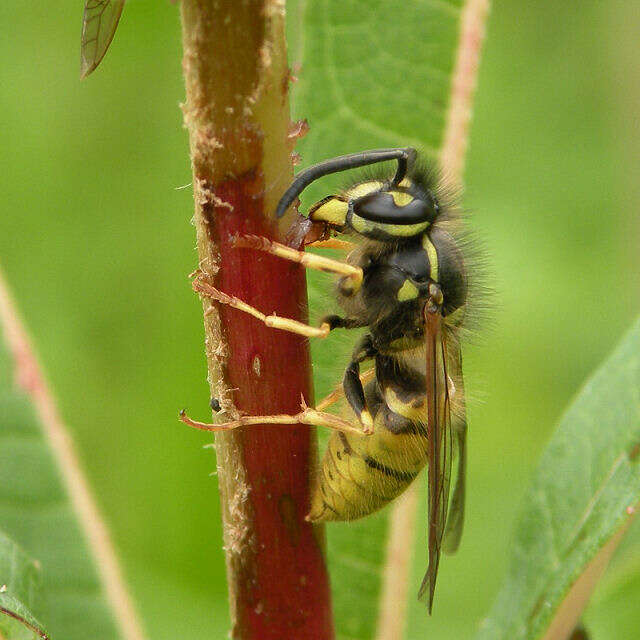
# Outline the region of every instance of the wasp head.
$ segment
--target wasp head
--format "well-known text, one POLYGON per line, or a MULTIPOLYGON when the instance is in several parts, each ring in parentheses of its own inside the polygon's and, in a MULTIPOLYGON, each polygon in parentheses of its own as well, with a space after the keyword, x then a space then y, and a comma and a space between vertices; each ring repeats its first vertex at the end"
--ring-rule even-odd
POLYGON ((438 216, 439 206, 434 194, 421 188, 408 178, 404 178, 397 186, 392 182, 370 181, 360 183, 350 188, 342 194, 328 196, 311 207, 308 218, 315 223, 323 223, 336 232, 354 232, 367 238, 382 241, 399 241, 423 234, 438 216))

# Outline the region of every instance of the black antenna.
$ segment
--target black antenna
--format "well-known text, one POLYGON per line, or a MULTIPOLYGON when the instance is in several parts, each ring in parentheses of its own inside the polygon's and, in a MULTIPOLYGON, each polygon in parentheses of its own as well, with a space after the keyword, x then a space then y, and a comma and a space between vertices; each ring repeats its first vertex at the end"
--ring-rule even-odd
POLYGON ((281 198, 276 209, 276 218, 282 217, 288 208, 307 186, 317 179, 330 174, 391 160, 398 160, 398 168, 391 183, 396 186, 404 177, 415 161, 417 154, 414 148, 408 147, 406 148, 397 148, 372 150, 341 156, 318 163, 300 172, 281 198))

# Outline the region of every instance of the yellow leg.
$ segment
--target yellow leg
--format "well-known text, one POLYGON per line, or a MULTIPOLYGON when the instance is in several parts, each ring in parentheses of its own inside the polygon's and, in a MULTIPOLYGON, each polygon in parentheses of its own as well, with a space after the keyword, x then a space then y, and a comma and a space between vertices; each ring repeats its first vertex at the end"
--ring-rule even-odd
POLYGON ((306 246, 316 248, 321 248, 341 250, 350 251, 355 248, 355 244, 351 242, 333 238, 325 240, 318 240, 311 243, 306 246))
POLYGON ((336 260, 300 251, 260 236, 251 235, 237 236, 233 241, 234 246, 240 248, 250 248, 266 252, 279 257, 301 264, 307 268, 343 275, 351 281, 351 288, 354 292, 359 289, 363 279, 363 272, 361 268, 336 260))
MULTIPOLYGON (((318 411, 322 411, 341 399, 344 395, 343 385, 339 385, 330 393, 317 403, 316 408, 318 411)), ((367 382, 373 378, 375 374, 375 369, 371 368, 365 372, 360 376, 360 379, 363 384, 367 382)))
MULTIPOLYGON (((287 331, 308 337, 313 337, 324 338, 328 336, 331 328, 328 322, 324 322, 318 327, 314 327, 292 319, 280 317, 274 314, 266 315, 237 297, 229 295, 220 291, 202 280, 197 278, 193 281, 192 286, 195 291, 221 303, 249 314, 261 321, 267 326, 273 328, 287 331)), ((214 310, 210 309, 205 313, 208 314, 214 310)))
POLYGON ((233 421, 217 424, 209 424, 193 420, 187 416, 184 410, 180 412, 179 419, 184 423, 196 429, 215 432, 226 431, 247 426, 269 424, 280 425, 284 426, 298 424, 327 427, 334 430, 351 433, 355 435, 368 435, 365 431, 354 426, 349 422, 329 413, 320 412, 303 404, 302 409, 298 414, 292 415, 243 416, 233 421))

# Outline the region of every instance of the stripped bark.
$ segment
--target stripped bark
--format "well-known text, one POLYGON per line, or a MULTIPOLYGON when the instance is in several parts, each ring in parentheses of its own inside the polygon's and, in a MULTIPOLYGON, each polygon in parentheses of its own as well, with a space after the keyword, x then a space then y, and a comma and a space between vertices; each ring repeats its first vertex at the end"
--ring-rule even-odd
MULTIPOLYGON (((278 199, 292 178, 291 154, 295 140, 289 136, 288 73, 284 35, 284 0, 182 0, 181 8, 184 53, 183 66, 187 98, 183 109, 190 140, 200 278, 264 311, 304 321, 306 317, 305 274, 299 265, 248 249, 234 249, 231 242, 235 234, 255 234, 281 241, 292 220, 291 211, 278 226, 273 216, 278 199)), ((309 508, 309 480, 316 458, 315 432, 307 426, 260 426, 216 435, 216 441, 233 637, 241 640, 288 638, 333 639, 328 577, 324 563, 322 531, 303 520, 309 508)), ((312 406, 311 366, 307 340, 298 336, 268 328, 249 315, 224 306, 205 314, 205 338, 210 390, 227 415, 298 413, 301 395, 312 406)), ((212 301, 203 299, 204 310, 209 312, 212 301)))

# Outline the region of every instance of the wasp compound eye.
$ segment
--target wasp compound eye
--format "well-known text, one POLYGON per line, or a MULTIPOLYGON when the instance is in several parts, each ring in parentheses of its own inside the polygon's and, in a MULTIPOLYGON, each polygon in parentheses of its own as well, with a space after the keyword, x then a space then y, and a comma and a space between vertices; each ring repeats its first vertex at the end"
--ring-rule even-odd
POLYGON ((435 211, 429 202, 406 191, 394 190, 389 191, 377 190, 353 199, 350 203, 347 224, 355 232, 365 237, 380 241, 405 241, 418 236, 428 229, 435 218, 435 211))
POLYGON ((424 200, 413 199, 405 205, 398 206, 392 194, 387 192, 375 192, 356 199, 353 204, 353 212, 360 217, 372 222, 388 224, 411 225, 431 221, 434 216, 434 212, 424 200))

